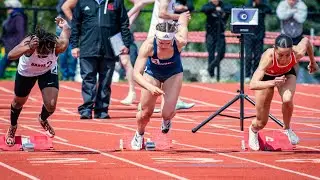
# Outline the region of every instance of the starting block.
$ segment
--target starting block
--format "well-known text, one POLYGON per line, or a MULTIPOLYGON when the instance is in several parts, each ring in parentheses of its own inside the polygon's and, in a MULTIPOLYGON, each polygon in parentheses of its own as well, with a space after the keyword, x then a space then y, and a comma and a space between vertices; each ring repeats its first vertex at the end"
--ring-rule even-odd
MULTIPOLYGON (((263 130, 258 132, 258 137, 260 149, 262 151, 277 151, 292 150, 296 147, 295 146, 291 144, 287 136, 279 130, 263 130)), ((247 128, 244 135, 245 143, 246 150, 250 150, 250 148, 248 144, 248 137, 249 137, 248 133, 249 133, 247 128)))
POLYGON ((145 144, 145 149, 149 151, 155 150, 156 146, 155 142, 152 142, 151 139, 148 139, 146 143, 145 144))
MULTIPOLYGON (((164 134, 159 130, 157 131, 153 131, 149 132, 151 134, 149 135, 145 135, 143 142, 143 146, 142 149, 149 150, 170 150, 168 149, 172 148, 172 139, 171 139, 169 134, 164 134)), ((134 133, 128 134, 127 133, 120 137, 119 148, 121 150, 132 150, 131 146, 131 142, 134 135, 134 133)))
POLYGON ((5 151, 21 151, 22 149, 22 137, 20 136, 15 136, 15 145, 11 147, 7 146, 7 144, 5 142, 5 136, 0 136, 0 150, 5 151))
POLYGON ((5 136, 0 136, 0 150, 5 151, 35 151, 52 150, 53 148, 52 140, 47 136, 41 135, 37 135, 28 137, 15 136, 15 145, 11 147, 7 146, 5 142, 5 136))
POLYGON ((52 150, 53 148, 52 139, 50 137, 42 135, 39 135, 35 136, 30 136, 30 141, 33 145, 34 143, 34 149, 37 150, 52 150))

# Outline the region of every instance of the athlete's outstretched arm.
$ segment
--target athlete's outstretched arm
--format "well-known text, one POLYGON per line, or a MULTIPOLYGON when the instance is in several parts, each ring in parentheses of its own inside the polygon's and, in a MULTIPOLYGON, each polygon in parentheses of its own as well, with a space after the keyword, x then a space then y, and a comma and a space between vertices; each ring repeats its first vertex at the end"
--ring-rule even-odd
POLYGON ((171 0, 160 0, 159 15, 160 18, 164 19, 177 20, 179 19, 179 15, 177 14, 172 14, 167 11, 169 5, 169 1, 171 0))
POLYGON ((71 21, 72 19, 72 10, 76 5, 78 1, 79 0, 66 0, 62 6, 61 8, 65 15, 68 21, 71 21))
POLYGON ((312 62, 315 62, 313 49, 312 46, 312 45, 308 38, 304 37, 299 43, 298 45, 293 47, 294 53, 295 51, 296 59, 299 60, 304 57, 306 53, 307 53, 310 58, 311 63, 312 62))
POLYGON ((142 8, 149 4, 153 3, 156 1, 154 0, 138 0, 134 2, 134 5, 129 11, 128 13, 129 21, 130 26, 135 20, 138 16, 142 8))
POLYGON ((134 2, 134 6, 130 9, 128 13, 128 17, 130 17, 134 14, 139 13, 142 8, 148 4, 154 3, 156 1, 154 0, 139 0, 134 2))
POLYGON ((299 44, 298 45, 293 47, 294 53, 295 51, 296 59, 298 60, 304 57, 305 55, 305 53, 307 53, 310 59, 310 62, 308 68, 310 73, 312 73, 318 70, 318 65, 315 60, 314 55, 314 53, 312 45, 309 39, 305 37, 299 42, 299 44))
POLYGON ((261 58, 261 60, 258 67, 254 73, 250 83, 249 88, 252 90, 260 90, 273 87, 278 86, 284 83, 286 79, 285 76, 277 77, 273 80, 263 81, 262 80, 265 74, 266 70, 272 63, 272 53, 273 53, 271 49, 268 49, 268 50, 264 52, 261 58))
POLYGON ((316 62, 314 57, 314 53, 312 45, 309 39, 305 37, 299 42, 299 44, 298 45, 293 47, 294 53, 295 51, 296 59, 299 60, 305 56, 305 53, 307 53, 310 59, 310 62, 308 66, 309 72, 310 73, 312 73, 318 70, 319 68, 318 64, 316 62))
POLYGON ((35 36, 28 36, 19 44, 12 49, 8 54, 8 59, 10 60, 14 60, 19 59, 22 55, 26 54, 27 55, 31 55, 38 46, 39 44, 39 39, 35 36))
POLYGON ((178 23, 178 32, 177 32, 175 37, 177 41, 177 43, 179 50, 187 44, 188 40, 188 23, 191 17, 189 12, 185 12, 180 15, 178 23))
POLYGON ((57 41, 56 50, 55 48, 55 53, 58 54, 64 52, 67 48, 69 44, 69 40, 71 33, 70 27, 67 22, 67 21, 60 17, 59 17, 54 20, 56 20, 56 24, 61 28, 62 28, 62 31, 57 41))

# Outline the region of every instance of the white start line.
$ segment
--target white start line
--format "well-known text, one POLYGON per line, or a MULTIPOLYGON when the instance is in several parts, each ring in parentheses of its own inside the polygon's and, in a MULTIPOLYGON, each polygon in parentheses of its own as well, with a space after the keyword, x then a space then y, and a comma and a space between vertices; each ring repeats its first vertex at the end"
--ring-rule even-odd
POLYGON ((89 160, 86 158, 81 158, 63 157, 37 157, 35 158, 28 158, 27 160, 32 164, 71 164, 88 163, 95 163, 97 162, 93 160, 89 160))

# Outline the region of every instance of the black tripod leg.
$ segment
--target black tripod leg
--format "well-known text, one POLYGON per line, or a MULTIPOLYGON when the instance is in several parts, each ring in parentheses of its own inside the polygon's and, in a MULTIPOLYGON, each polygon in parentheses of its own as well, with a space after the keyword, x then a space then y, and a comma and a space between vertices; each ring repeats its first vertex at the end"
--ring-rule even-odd
POLYGON ((244 127, 243 129, 244 121, 244 95, 242 94, 238 95, 240 96, 240 130, 243 131, 244 127))
MULTIPOLYGON (((283 127, 284 126, 283 122, 282 122, 275 117, 271 114, 269 114, 269 117, 274 121, 280 126, 283 127)), ((245 96, 245 99, 249 101, 251 104, 255 106, 255 102, 250 98, 251 97, 245 96)))
POLYGON ((217 111, 213 114, 210 116, 200 124, 196 127, 192 129, 193 134, 194 133, 207 123, 216 116, 218 115, 227 108, 239 99, 241 97, 238 95, 230 101, 217 111))
POLYGON ((255 102, 247 95, 245 97, 246 101, 247 100, 253 105, 255 106, 255 102))
POLYGON ((284 126, 283 122, 282 122, 275 117, 271 114, 269 114, 269 117, 279 125, 279 126, 283 127, 284 126))

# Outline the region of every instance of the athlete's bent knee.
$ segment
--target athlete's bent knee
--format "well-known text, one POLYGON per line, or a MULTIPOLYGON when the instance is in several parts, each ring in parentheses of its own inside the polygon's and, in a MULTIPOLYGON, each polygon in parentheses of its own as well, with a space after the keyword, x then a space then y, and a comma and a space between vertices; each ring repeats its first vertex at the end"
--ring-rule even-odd
POLYGON ((162 112, 162 118, 165 120, 170 120, 175 116, 176 112, 177 111, 169 111, 171 112, 165 111, 167 112, 162 112))
POLYGON ((293 95, 291 91, 286 91, 282 96, 282 102, 285 103, 292 103, 293 99, 293 95))
POLYGON ((149 120, 151 117, 153 113, 154 112, 150 109, 145 109, 140 112, 141 113, 140 116, 141 114, 141 119, 145 120, 149 120))
POLYGON ((20 99, 14 98, 14 100, 12 102, 12 107, 16 109, 19 109, 25 104, 26 100, 24 99, 20 99))
POLYGON ((18 101, 13 101, 12 103, 12 107, 15 109, 19 109, 25 104, 18 101))
POLYGON ((283 103, 284 105, 289 104, 287 105, 293 104, 293 101, 292 97, 283 97, 283 103))
POLYGON ((53 112, 55 111, 56 107, 56 102, 53 100, 51 100, 50 103, 46 103, 45 106, 48 112, 54 113, 53 112))

